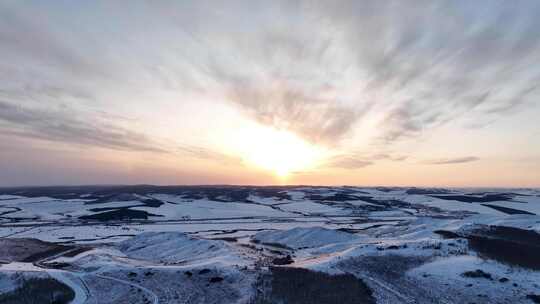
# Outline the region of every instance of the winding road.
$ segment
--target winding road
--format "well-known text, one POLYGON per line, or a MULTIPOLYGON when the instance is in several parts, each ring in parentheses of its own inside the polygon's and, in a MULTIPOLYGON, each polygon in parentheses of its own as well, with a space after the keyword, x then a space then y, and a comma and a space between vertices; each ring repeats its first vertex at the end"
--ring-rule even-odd
POLYGON ((148 294, 152 299, 152 303, 154 304, 158 304, 159 303, 159 299, 157 295, 151 290, 138 284, 128 281, 108 276, 101 275, 97 275, 93 274, 95 276, 99 278, 106 279, 129 285, 136 288, 141 290, 148 294))
POLYGON ((47 257, 35 262, 34 266, 42 271, 46 272, 52 277, 70 287, 75 292, 75 297, 69 304, 82 304, 86 303, 88 299, 92 297, 91 293, 83 278, 85 276, 93 276, 101 279, 110 280, 136 288, 141 290, 147 294, 151 300, 153 304, 159 304, 159 297, 151 290, 141 285, 125 280, 104 275, 81 272, 47 268, 43 263, 53 260, 72 251, 77 250, 77 248, 75 248, 47 257), (80 281, 80 284, 73 279, 76 278, 80 281))

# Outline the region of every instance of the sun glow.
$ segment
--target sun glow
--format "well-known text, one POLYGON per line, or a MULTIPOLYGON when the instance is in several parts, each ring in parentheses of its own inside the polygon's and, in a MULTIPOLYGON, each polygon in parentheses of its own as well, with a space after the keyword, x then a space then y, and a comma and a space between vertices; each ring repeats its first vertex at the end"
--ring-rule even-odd
POLYGON ((244 161, 249 164, 272 172, 278 177, 283 180, 287 179, 294 172, 305 170, 315 167, 322 158, 324 153, 322 149, 310 144, 289 132, 276 130, 271 128, 261 127, 256 129, 250 128, 249 131, 242 132, 242 137, 246 139, 240 152, 244 161))

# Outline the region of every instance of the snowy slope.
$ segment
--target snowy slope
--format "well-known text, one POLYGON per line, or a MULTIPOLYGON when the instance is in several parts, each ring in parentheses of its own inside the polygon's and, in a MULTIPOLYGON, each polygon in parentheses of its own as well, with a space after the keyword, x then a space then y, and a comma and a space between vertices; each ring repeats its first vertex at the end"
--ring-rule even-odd
POLYGON ((175 232, 147 232, 120 243, 119 247, 122 252, 131 258, 160 262, 183 264, 211 264, 240 265, 246 263, 235 251, 230 245, 223 241, 219 241, 200 239, 191 237, 183 233, 175 232))

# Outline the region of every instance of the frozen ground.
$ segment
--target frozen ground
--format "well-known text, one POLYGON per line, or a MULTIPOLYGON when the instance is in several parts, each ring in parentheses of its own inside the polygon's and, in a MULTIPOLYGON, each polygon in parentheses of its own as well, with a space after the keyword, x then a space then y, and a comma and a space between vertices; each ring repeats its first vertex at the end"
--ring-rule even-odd
POLYGON ((105 187, 0 188, 0 302, 23 285, 27 277, 51 278, 74 291, 73 303, 305 303, 357 303, 534 303, 540 299, 540 192, 536 189, 449 189, 325 187, 173 187, 138 186, 105 187))

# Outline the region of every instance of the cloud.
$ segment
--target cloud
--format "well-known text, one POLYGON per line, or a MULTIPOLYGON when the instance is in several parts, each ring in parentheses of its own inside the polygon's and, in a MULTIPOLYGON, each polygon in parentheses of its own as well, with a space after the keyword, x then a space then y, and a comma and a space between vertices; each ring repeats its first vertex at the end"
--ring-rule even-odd
POLYGON ((376 92, 384 95, 375 108, 382 116, 380 123, 380 137, 388 142, 418 135, 421 130, 427 130, 470 115, 494 119, 513 112, 538 98, 536 87, 539 70, 530 66, 539 60, 538 51, 540 40, 538 33, 539 22, 532 12, 538 8, 538 4, 521 2, 517 5, 500 2, 468 5, 462 2, 435 2, 416 4, 381 1, 377 2, 346 2, 338 6, 324 5, 332 20, 341 20, 346 37, 345 41, 357 54, 357 68, 364 71, 366 82, 365 91, 376 92))
MULTIPOLYGON (((459 119, 474 120, 469 125, 481 127, 480 121, 493 121, 527 107, 540 97, 537 87, 540 75, 540 19, 536 17, 540 4, 533 1, 437 1, 409 3, 396 1, 352 1, 290 1, 217 3, 202 1, 149 4, 145 1, 132 1, 128 10, 120 3, 92 2, 81 8, 66 1, 45 7, 38 2, 5 2, 0 10, 0 54, 4 60, 0 66, 0 97, 14 102, 52 100, 55 104, 67 99, 73 104, 87 104, 105 98, 127 100, 147 90, 201 94, 205 99, 226 100, 248 117, 262 124, 294 132, 310 142, 334 147, 355 133, 366 118, 379 118, 373 136, 387 144, 414 137, 459 119)), ((151 104, 150 99, 142 99, 137 102, 151 104)))
POLYGON ((331 159, 325 166, 326 167, 344 169, 352 170, 357 169, 363 168, 374 164, 374 162, 352 156, 342 156, 331 159))
POLYGON ((96 71, 90 60, 82 56, 81 52, 70 47, 66 39, 62 35, 66 33, 61 31, 57 32, 53 31, 55 24, 47 22, 45 27, 39 21, 40 17, 32 18, 28 16, 40 9, 30 5, 17 5, 13 3, 1 3, 0 8, 0 43, 2 46, 0 49, 0 54, 21 59, 23 58, 32 63, 36 63, 42 60, 48 62, 52 67, 58 66, 76 73, 86 73, 88 71, 96 71))
POLYGON ((230 43, 237 46, 228 48, 224 52, 238 53, 243 62, 233 66, 228 61, 217 58, 209 63, 205 71, 206 75, 224 95, 226 99, 235 105, 245 114, 262 124, 291 131, 313 143, 331 145, 337 142, 352 129, 355 123, 369 110, 370 102, 359 106, 347 102, 347 98, 338 94, 335 86, 329 76, 335 72, 327 71, 338 67, 332 66, 328 57, 332 54, 329 49, 332 42, 325 37, 321 39, 310 39, 305 32, 285 33, 263 28, 257 35, 249 38, 249 45, 242 47, 242 41, 238 42, 235 37, 231 37, 230 43))
POLYGON ((344 154, 335 156, 328 159, 323 167, 344 169, 353 170, 363 168, 372 165, 376 164, 377 161, 386 161, 399 162, 404 161, 409 157, 401 155, 392 155, 384 153, 369 155, 348 154, 344 154))
POLYGON ((422 121, 419 120, 415 120, 415 116, 412 112, 410 108, 402 107, 389 112, 383 119, 382 124, 385 128, 385 131, 382 135, 382 139, 386 142, 392 142, 402 137, 410 135, 414 135, 419 132, 422 128, 422 121))
POLYGON ((159 152, 163 153, 167 152, 144 135, 115 125, 96 121, 95 116, 93 121, 88 121, 85 119, 77 119, 72 111, 66 109, 62 110, 42 109, 19 106, 4 101, 0 101, 0 124, 2 128, 1 134, 31 138, 75 144, 87 145, 105 148, 121 150, 129 150, 153 152, 159 152))
POLYGON ((456 164, 466 163, 478 161, 479 159, 478 157, 470 156, 467 157, 449 158, 434 160, 424 162, 427 164, 439 165, 456 164))
POLYGON ((323 99, 317 96, 309 95, 299 92, 285 84, 280 88, 267 88, 263 82, 259 84, 249 83, 230 87, 230 99, 248 115, 260 123, 280 129, 284 129, 295 133, 312 143, 319 144, 331 145, 339 141, 349 131, 360 117, 360 111, 351 107, 340 105, 338 101, 331 99, 323 99))
MULTIPOLYGON (((262 20, 253 31, 240 36, 223 35, 218 46, 220 53, 233 56, 213 56, 204 73, 222 88, 227 98, 260 123, 290 130, 313 142, 332 145, 351 132, 363 118, 372 114, 381 117, 377 133, 387 143, 416 136, 423 130, 428 130, 465 117, 484 117, 491 121, 515 111, 539 97, 536 87, 540 71, 536 64, 539 60, 540 37, 538 30, 540 23, 533 12, 540 8, 538 4, 523 1, 516 5, 505 2, 482 2, 471 4, 460 2, 403 3, 391 1, 368 2, 362 1, 340 1, 339 5, 332 2, 302 2, 283 16, 284 27, 272 27, 262 20), (291 17, 302 18, 300 24, 291 17)), ((259 16, 246 16, 248 21, 259 16)))
POLYGON ((227 165, 242 165, 242 162, 241 158, 236 157, 225 154, 208 148, 196 146, 189 145, 186 145, 178 147, 178 152, 183 155, 194 158, 199 159, 212 161, 220 163, 227 165))
POLYGON ((392 155, 381 153, 383 154, 376 154, 372 156, 371 155, 371 159, 376 160, 387 160, 391 161, 398 162, 404 161, 408 159, 408 156, 402 155, 392 155))

